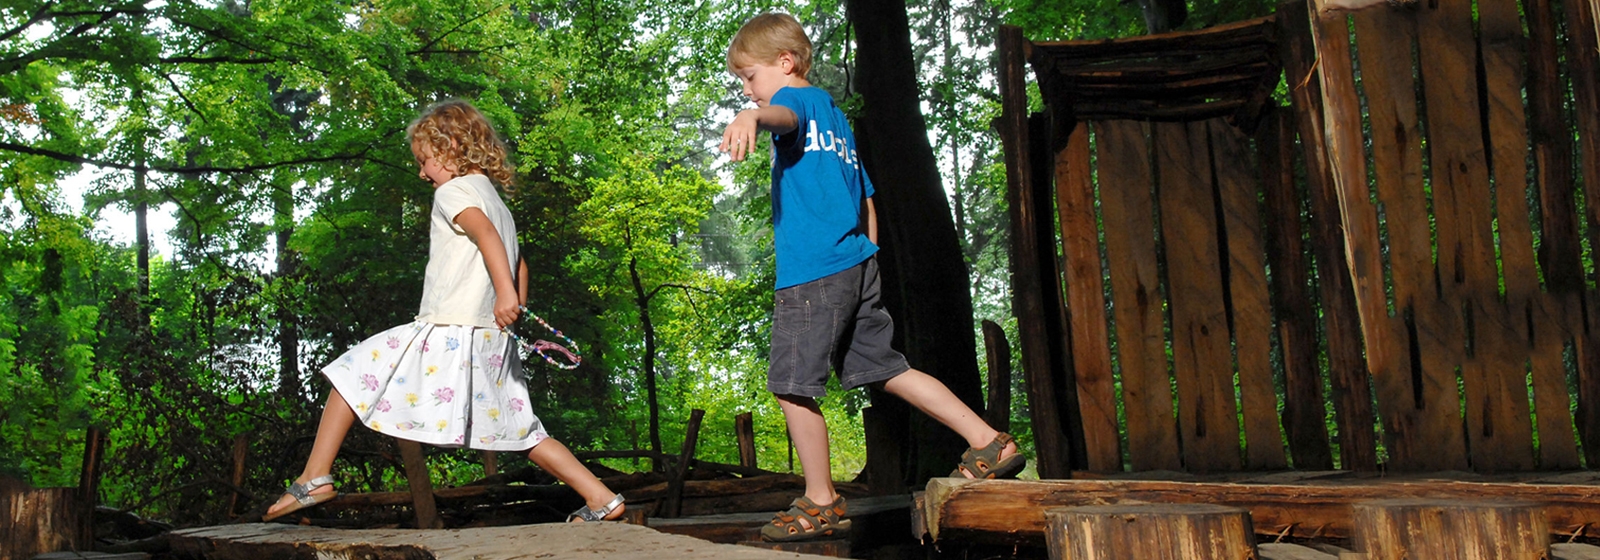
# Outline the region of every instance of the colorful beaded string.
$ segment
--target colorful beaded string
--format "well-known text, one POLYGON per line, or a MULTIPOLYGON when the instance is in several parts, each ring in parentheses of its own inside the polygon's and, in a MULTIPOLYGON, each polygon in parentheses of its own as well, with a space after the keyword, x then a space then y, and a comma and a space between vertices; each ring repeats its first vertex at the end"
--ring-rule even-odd
POLYGON ((577 343, 565 335, 559 330, 554 328, 539 316, 530 312, 524 306, 519 308, 523 313, 533 318, 547 330, 566 342, 571 349, 556 343, 543 340, 535 340, 531 342, 508 329, 502 329, 517 341, 522 354, 526 356, 530 350, 540 356, 548 363, 561 369, 571 370, 577 368, 581 363, 582 359, 577 343), (548 355, 545 350, 551 348, 555 349, 571 360, 570 364, 560 362, 548 355))

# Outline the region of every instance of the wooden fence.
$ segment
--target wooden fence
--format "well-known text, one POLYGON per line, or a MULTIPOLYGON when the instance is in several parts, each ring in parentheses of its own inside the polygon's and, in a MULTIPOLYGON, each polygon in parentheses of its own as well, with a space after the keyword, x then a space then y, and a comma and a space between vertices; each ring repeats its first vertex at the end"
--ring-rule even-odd
POLYGON ((1112 41, 1029 43, 1013 28, 1001 33, 1003 129, 1011 185, 1015 300, 1042 478, 1065 478, 1073 469, 1230 471, 1292 468, 1413 471, 1466 470, 1489 472, 1571 469, 1600 462, 1600 340, 1590 247, 1600 216, 1600 179, 1600 98, 1597 93, 1595 0, 1567 0, 1558 11, 1543 0, 1433 0, 1416 5, 1327 14, 1291 0, 1272 17, 1203 31, 1112 41), (1023 118, 1022 59, 1031 61, 1047 105, 1044 114, 1023 118), (1291 107, 1276 108, 1268 96, 1281 75, 1289 86, 1291 107))

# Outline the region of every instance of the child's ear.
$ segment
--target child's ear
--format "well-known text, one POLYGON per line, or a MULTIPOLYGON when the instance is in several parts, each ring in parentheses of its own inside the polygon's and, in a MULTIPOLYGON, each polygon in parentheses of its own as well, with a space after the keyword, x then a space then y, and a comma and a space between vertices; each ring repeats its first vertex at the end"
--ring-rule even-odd
POLYGON ((777 64, 786 75, 793 74, 797 66, 796 63, 794 54, 789 51, 784 51, 778 55, 778 59, 777 64))

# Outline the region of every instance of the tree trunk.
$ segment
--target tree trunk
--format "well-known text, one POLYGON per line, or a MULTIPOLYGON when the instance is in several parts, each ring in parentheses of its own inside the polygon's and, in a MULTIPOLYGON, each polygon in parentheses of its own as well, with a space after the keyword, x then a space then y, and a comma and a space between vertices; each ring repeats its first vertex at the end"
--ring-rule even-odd
MULTIPOLYGON (((869 176, 875 179, 884 303, 897 322, 897 333, 910 364, 940 380, 976 412, 982 409, 969 279, 920 108, 919 87, 910 42, 905 0, 846 0, 847 10, 858 45, 855 85, 863 100, 863 110, 855 128, 858 148, 869 176)), ((961 438, 928 417, 918 414, 912 416, 913 459, 908 463, 916 479, 946 475, 954 459, 968 446, 961 438)))
POLYGON ((140 329, 146 329, 149 325, 150 293, 150 239, 148 229, 147 176, 149 171, 144 167, 145 162, 141 160, 137 163, 134 178, 134 191, 135 241, 137 249, 137 280, 139 316, 141 320, 140 329))
MULTIPOLYGON (((287 293, 280 290, 276 313, 277 318, 280 369, 279 392, 282 397, 297 402, 301 397, 303 386, 300 374, 298 352, 299 338, 297 313, 287 304, 294 299, 287 293)), ((297 270, 297 254, 288 247, 294 230, 293 201, 293 185, 279 187, 274 185, 273 198, 277 270, 273 280, 281 285, 291 281, 297 270)))
POLYGON ((662 468, 659 458, 662 451, 660 433, 659 402, 655 368, 655 333, 649 310, 651 296, 644 290, 637 266, 637 259, 630 256, 629 263, 630 278, 635 290, 636 298, 645 345, 643 365, 649 414, 649 432, 652 468, 653 472, 660 472, 662 468))

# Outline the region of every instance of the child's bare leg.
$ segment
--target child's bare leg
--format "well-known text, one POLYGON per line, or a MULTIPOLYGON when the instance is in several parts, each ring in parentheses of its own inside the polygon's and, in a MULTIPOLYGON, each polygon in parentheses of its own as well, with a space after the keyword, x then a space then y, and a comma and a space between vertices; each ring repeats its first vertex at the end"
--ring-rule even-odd
MULTIPOLYGON (((616 495, 578 460, 568 448, 553 438, 547 438, 536 445, 529 451, 528 456, 537 466, 569 485, 583 497, 588 507, 593 511, 598 511, 610 503, 616 495)), ((625 505, 619 505, 605 519, 615 519, 621 517, 625 509, 625 505)))
MULTIPOLYGON (((314 444, 304 469, 295 482, 302 483, 323 475, 330 474, 333 461, 355 419, 355 413, 335 388, 331 392, 322 414, 314 444)), ((269 515, 278 511, 294 502, 294 497, 284 494, 268 511, 269 515)), ((318 495, 336 491, 330 486, 316 488, 310 493, 318 495)))
POLYGON ((784 414, 789 432, 802 466, 806 485, 805 495, 818 505, 832 504, 836 497, 835 490, 831 476, 829 441, 825 420, 814 398, 794 395, 776 395, 784 414))
MULTIPOLYGON (((946 387, 942 382, 914 368, 886 381, 883 386, 886 391, 903 399, 924 413, 955 431, 968 442, 969 447, 981 448, 992 442, 999 432, 991 427, 946 387)), ((1002 460, 1018 453, 1015 442, 1006 445, 999 456, 1002 460)))

